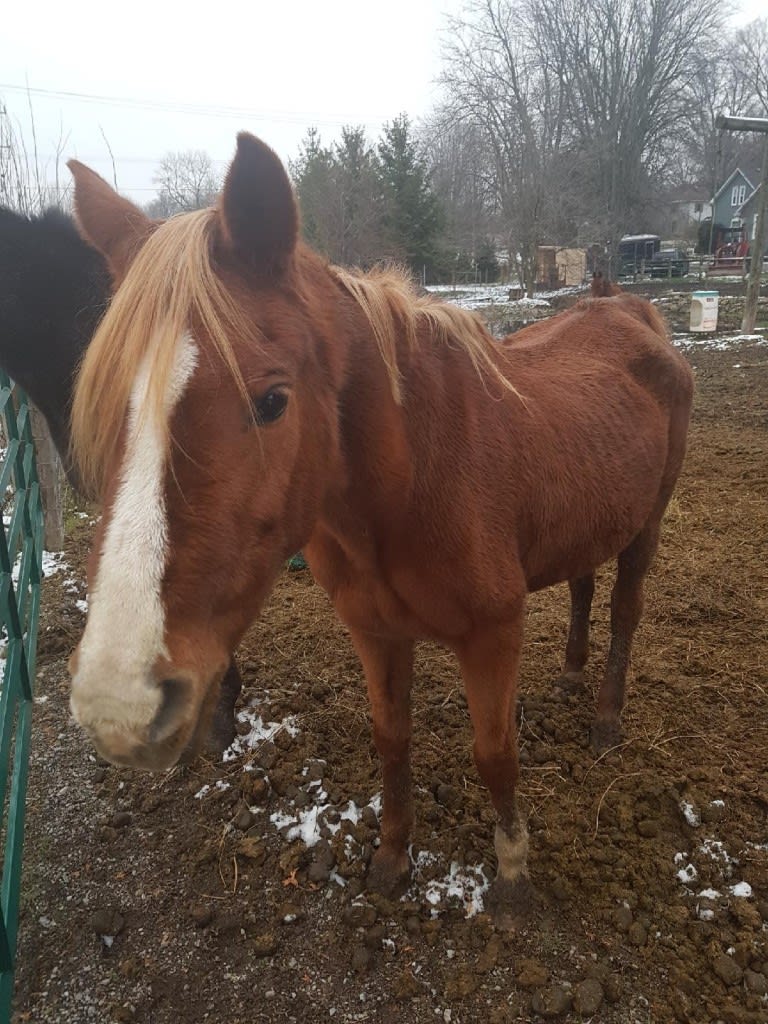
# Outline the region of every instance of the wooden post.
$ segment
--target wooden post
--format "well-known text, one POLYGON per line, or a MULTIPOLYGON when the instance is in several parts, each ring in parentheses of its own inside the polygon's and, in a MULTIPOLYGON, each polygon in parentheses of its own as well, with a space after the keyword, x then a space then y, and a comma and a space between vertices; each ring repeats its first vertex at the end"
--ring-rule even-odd
POLYGON ((764 141, 760 193, 758 199, 752 257, 745 301, 744 315, 741 328, 744 333, 752 333, 755 327, 763 264, 763 253, 766 235, 766 210, 768 206, 768 133, 764 141))
POLYGON ((755 235, 751 245, 752 255, 745 300, 744 313, 741 330, 746 333, 752 333, 755 327, 763 263, 763 253, 766 237, 766 211, 768 207, 768 118, 743 118, 720 115, 716 118, 716 127, 721 130, 757 132, 765 135, 761 176, 761 188, 756 216, 755 235))
POLYGON ((35 445, 37 466, 44 517, 44 541, 45 549, 51 551, 62 551, 64 544, 63 501, 62 484, 63 474, 60 457, 54 445, 45 419, 36 407, 30 403, 32 433, 35 445))

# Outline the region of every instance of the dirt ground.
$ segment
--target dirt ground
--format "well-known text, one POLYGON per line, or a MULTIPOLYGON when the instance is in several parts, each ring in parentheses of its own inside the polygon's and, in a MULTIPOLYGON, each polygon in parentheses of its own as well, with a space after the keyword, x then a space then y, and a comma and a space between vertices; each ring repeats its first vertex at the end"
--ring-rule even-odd
POLYGON ((520 692, 522 795, 531 833, 530 869, 545 908, 523 933, 498 934, 477 906, 485 878, 494 868, 491 807, 472 765, 470 723, 453 657, 427 643, 420 647, 416 675, 414 761, 417 812, 414 885, 402 902, 367 896, 363 873, 376 836, 379 779, 360 668, 326 598, 306 570, 283 575, 261 620, 238 652, 245 683, 239 749, 223 763, 202 763, 155 777, 100 764, 68 715, 66 659, 82 628, 83 564, 90 520, 72 517, 63 570, 46 581, 28 815, 15 1021, 36 1024, 366 1022, 511 1024, 551 1019, 613 1023, 679 1022, 768 1022, 768 345, 735 341, 687 347, 698 389, 687 464, 665 522, 661 550, 647 588, 647 610, 636 640, 624 727, 626 743, 597 761, 587 746, 588 727, 606 646, 611 570, 602 571, 595 606, 589 693, 567 694, 552 685, 560 669, 567 623, 567 589, 561 586, 530 599, 520 692))

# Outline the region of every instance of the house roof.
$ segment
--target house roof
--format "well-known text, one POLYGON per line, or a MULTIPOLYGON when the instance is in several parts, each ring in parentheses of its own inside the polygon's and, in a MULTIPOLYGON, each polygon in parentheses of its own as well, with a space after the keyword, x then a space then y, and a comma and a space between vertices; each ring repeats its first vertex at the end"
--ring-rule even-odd
POLYGON ((737 166, 716 192, 712 198, 712 203, 714 204, 718 197, 730 184, 736 175, 740 174, 744 179, 751 190, 754 191, 754 186, 745 173, 737 166))

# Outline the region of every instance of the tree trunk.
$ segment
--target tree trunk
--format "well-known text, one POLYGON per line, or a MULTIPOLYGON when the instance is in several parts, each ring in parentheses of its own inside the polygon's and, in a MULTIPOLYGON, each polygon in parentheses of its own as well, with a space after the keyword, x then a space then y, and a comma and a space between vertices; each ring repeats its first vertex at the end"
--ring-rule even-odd
POLYGON ((45 549, 51 551, 61 551, 64 544, 63 505, 62 498, 62 481, 63 477, 61 461, 53 442, 45 418, 30 402, 32 432, 35 444, 37 469, 44 515, 44 541, 45 549))

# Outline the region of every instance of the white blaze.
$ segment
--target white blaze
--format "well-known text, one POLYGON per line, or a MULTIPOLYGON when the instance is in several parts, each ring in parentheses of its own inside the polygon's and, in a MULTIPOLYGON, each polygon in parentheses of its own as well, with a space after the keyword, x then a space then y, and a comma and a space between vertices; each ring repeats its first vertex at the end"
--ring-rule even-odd
POLYGON ((179 339, 160 415, 144 410, 152 366, 147 356, 139 369, 130 397, 124 463, 104 539, 95 583, 89 596, 89 613, 78 655, 77 671, 72 684, 72 711, 83 726, 92 728, 104 725, 127 731, 148 726, 159 709, 162 694, 150 676, 153 664, 165 651, 164 638, 165 614, 160 591, 168 553, 168 531, 165 500, 165 473, 168 460, 169 420, 197 365, 198 349, 188 333, 179 339))

